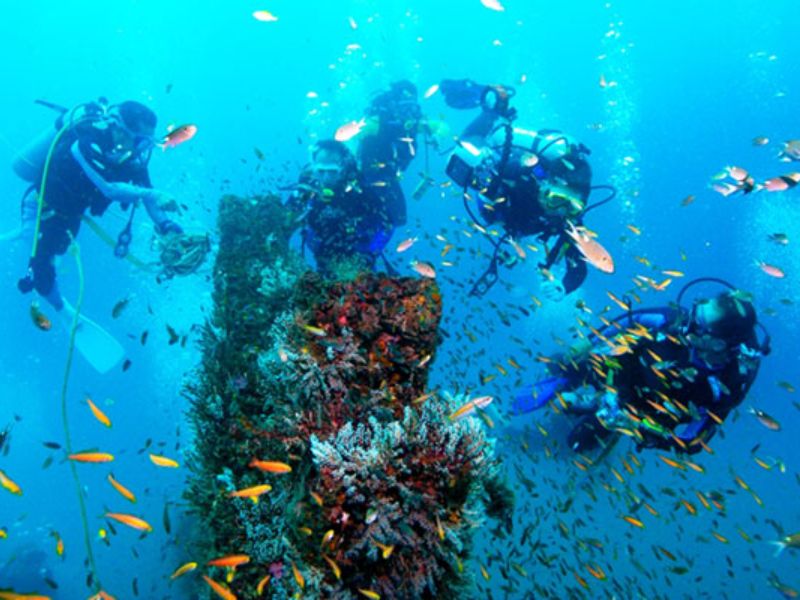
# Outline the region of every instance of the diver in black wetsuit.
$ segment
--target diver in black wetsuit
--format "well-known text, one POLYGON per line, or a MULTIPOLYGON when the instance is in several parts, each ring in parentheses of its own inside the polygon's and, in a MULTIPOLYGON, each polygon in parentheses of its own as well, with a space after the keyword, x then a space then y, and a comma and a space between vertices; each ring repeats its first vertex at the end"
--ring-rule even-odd
POLYGON ((115 200, 131 213, 128 224, 119 236, 115 254, 121 257, 126 255, 131 241, 131 226, 138 199, 142 201, 159 234, 182 233, 182 228, 167 217, 161 207, 168 195, 152 188, 147 166, 155 141, 156 115, 144 105, 130 100, 110 107, 103 100, 82 105, 70 111, 64 110, 54 130, 38 148, 30 148, 15 159, 14 170, 18 175, 32 184, 23 201, 23 230, 32 233, 36 230, 38 205, 41 196, 41 218, 38 224, 38 235, 26 275, 17 285, 23 293, 35 290, 59 311, 65 306, 56 282, 55 257, 64 254, 79 231, 84 214, 88 211, 93 216, 101 216, 115 200))
POLYGON ((400 177, 406 170, 415 156, 419 145, 417 139, 424 125, 422 112, 418 102, 416 86, 407 80, 393 82, 388 91, 382 92, 373 99, 366 111, 367 122, 360 136, 357 154, 365 185, 376 187, 375 194, 382 196, 390 220, 394 228, 407 224, 406 200, 400 184, 400 177))
POLYGON ((587 276, 587 266, 567 232, 569 221, 577 227, 588 210, 613 198, 614 192, 606 199, 592 206, 586 206, 593 187, 591 166, 588 161, 589 149, 569 136, 555 130, 535 131, 511 126, 517 111, 509 106, 515 90, 502 86, 483 86, 469 80, 443 80, 439 86, 448 105, 458 109, 481 107, 481 114, 462 132, 462 141, 452 156, 447 168, 448 175, 459 185, 479 192, 478 206, 481 217, 489 224, 500 223, 507 234, 499 243, 495 243, 495 254, 489 268, 474 286, 472 294, 483 295, 496 280, 498 258, 513 265, 512 256, 501 246, 505 240, 535 235, 543 242, 556 238, 540 268, 546 273, 563 259, 566 263, 566 271, 560 283, 548 276, 549 296, 560 297, 577 289, 587 276))
POLYGON ((678 306, 637 310, 612 320, 612 324, 589 340, 587 346, 560 359, 551 370, 551 376, 518 393, 514 405, 514 412, 526 413, 542 407, 558 395, 567 412, 581 416, 567 439, 575 451, 588 451, 617 432, 632 436, 640 448, 673 448, 679 452, 696 453, 713 436, 719 423, 744 400, 757 374, 761 358, 769 353, 769 336, 759 343, 756 328, 759 323, 750 296, 719 280, 704 278, 688 284, 678 297, 678 306), (690 310, 680 307, 680 300, 689 286, 706 281, 722 283, 730 289, 712 298, 697 299, 690 310))
POLYGON ((393 228, 384 196, 376 192, 378 188, 366 184, 353 155, 343 143, 332 140, 322 140, 313 147, 311 163, 304 168, 299 181, 286 205, 302 228, 303 243, 313 252, 319 273, 327 277, 336 277, 340 266, 346 265, 357 270, 374 269, 377 257, 381 254, 392 234, 393 228))

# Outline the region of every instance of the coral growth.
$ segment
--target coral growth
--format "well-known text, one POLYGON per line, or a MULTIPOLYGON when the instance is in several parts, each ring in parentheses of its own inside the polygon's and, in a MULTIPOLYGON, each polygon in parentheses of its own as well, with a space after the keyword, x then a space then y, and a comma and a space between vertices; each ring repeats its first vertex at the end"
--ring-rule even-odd
MULTIPOLYGON (((478 524, 481 512, 477 504, 483 493, 483 482, 494 476, 490 457, 492 448, 477 420, 467 419, 453 423, 447 417, 447 408, 430 401, 419 412, 406 406, 403 419, 383 424, 373 417, 356 425, 349 423, 325 443, 312 436, 311 451, 318 476, 309 484, 322 496, 323 506, 307 506, 304 516, 310 522, 316 521, 321 529, 336 532, 324 550, 342 569, 342 581, 337 581, 329 572, 324 585, 325 596, 348 596, 342 591, 356 587, 371 589, 388 598, 433 598, 452 595, 454 585, 459 581, 458 563, 465 557, 471 529, 478 524), (391 554, 384 559, 386 547, 391 547, 391 554)), ((319 548, 309 547, 307 551, 313 554, 319 548)))
MULTIPOLYGON (((426 397, 426 381, 437 341, 442 302, 435 281, 362 274, 353 279, 329 282, 306 270, 300 257, 288 247, 292 227, 277 197, 247 199, 224 197, 220 210, 221 243, 214 270, 214 312, 204 331, 202 365, 188 390, 197 437, 192 458, 193 471, 187 496, 202 522, 192 559, 199 562, 230 554, 248 554, 250 563, 237 568, 230 587, 239 598, 290 598, 302 589, 308 597, 357 598, 359 589, 370 589, 387 598, 430 598, 458 594, 461 578, 459 564, 468 554, 471 529, 488 510, 507 514, 510 495, 496 475, 492 447, 478 419, 466 418, 453 423, 447 416, 462 399, 426 397), (286 474, 266 473, 249 465, 253 458, 286 463, 293 469, 286 474), (273 488, 256 501, 230 496, 231 492, 267 482, 273 488), (271 577, 261 596, 255 590, 266 575, 271 577)), ((212 567, 207 574, 222 581, 233 573, 212 567)))

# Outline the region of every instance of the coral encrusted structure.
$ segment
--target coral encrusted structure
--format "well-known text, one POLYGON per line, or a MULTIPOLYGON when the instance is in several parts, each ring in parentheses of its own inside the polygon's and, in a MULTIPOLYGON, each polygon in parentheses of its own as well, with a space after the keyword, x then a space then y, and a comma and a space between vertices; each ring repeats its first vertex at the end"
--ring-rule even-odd
POLYGON ((500 481, 492 444, 478 418, 449 419, 458 401, 429 393, 425 386, 437 343, 442 298, 434 281, 364 273, 346 281, 323 281, 288 245, 294 227, 276 196, 242 198, 225 196, 219 211, 220 245, 214 269, 214 311, 203 332, 203 361, 187 391, 196 434, 190 484, 186 496, 201 524, 192 555, 200 565, 233 555, 237 566, 206 566, 202 573, 240 598, 340 598, 433 598, 466 595, 464 561, 468 558, 473 530, 487 516, 508 517, 510 493, 500 481))

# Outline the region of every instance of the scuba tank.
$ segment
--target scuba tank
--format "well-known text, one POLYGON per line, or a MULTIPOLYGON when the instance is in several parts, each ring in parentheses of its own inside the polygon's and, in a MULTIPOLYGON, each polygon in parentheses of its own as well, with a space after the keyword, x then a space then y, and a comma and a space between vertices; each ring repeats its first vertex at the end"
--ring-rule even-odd
POLYGON ((25 181, 32 183, 36 182, 41 175, 48 152, 58 132, 56 127, 52 126, 42 132, 28 143, 14 158, 12 164, 12 168, 15 174, 25 181))
POLYGON ((96 118, 105 113, 108 101, 104 98, 100 98, 97 102, 92 102, 81 104, 71 109, 42 100, 36 100, 35 103, 51 109, 59 113, 59 117, 52 127, 47 128, 29 142, 13 159, 12 168, 15 174, 26 182, 37 183, 42 174, 46 160, 55 139, 64 126, 71 127, 77 123, 96 118))

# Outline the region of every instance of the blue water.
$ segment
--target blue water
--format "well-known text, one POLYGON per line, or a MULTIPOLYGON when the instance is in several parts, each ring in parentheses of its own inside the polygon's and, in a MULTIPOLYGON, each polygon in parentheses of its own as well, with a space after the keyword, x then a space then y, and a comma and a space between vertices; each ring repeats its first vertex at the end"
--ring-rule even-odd
MULTIPOLYGON (((793 551, 775 557, 767 542, 800 529, 796 396, 776 384, 783 379, 797 386, 798 314, 795 280, 800 274, 798 192, 723 197, 708 189, 711 178, 728 164, 746 167, 759 181, 794 170, 776 159, 781 142, 799 137, 800 76, 795 55, 795 2, 674 2, 660 8, 634 1, 552 3, 506 0, 502 14, 483 7, 479 0, 443 1, 211 3, 120 0, 113 3, 16 3, 5 7, 0 22, 0 165, 10 165, 14 153, 53 121, 54 113, 33 103, 38 97, 69 106, 99 97, 144 101, 159 114, 159 129, 191 121, 200 129, 195 139, 167 152, 156 152, 149 166, 153 182, 189 206, 180 223, 192 231, 214 230, 217 200, 222 193, 259 194, 293 182, 312 142, 360 115, 372 94, 397 79, 410 78, 422 92, 444 77, 514 85, 520 127, 563 129, 590 146, 595 182, 617 184, 620 197, 586 218, 617 262, 614 276, 592 271, 581 291, 559 303, 534 307, 541 294, 533 258, 501 275, 502 282, 482 301, 467 297, 463 286, 485 266, 470 250, 490 250, 483 240, 457 233, 467 227, 460 200, 438 186, 418 202, 410 199, 426 157, 418 156, 403 181, 409 201, 409 223, 391 242, 419 235, 413 257, 441 263, 439 232, 455 245, 453 267, 437 266, 444 294, 446 338, 433 365, 432 384, 496 395, 498 446, 518 500, 513 537, 497 540, 488 521, 478 533, 473 597, 525 597, 537 585, 552 597, 741 598, 779 596, 770 580, 800 588, 793 551), (754 293, 762 321, 772 333, 773 348, 750 395, 713 443, 714 455, 697 456, 706 473, 675 471, 647 452, 639 455, 643 466, 630 476, 621 462, 630 450, 624 441, 592 475, 593 500, 581 485, 587 479, 563 450, 553 459, 544 454, 567 429, 557 417, 545 414, 511 421, 503 416, 515 387, 541 374, 535 355, 555 352, 570 338, 581 299, 598 312, 609 303, 607 290, 621 297, 637 274, 654 275, 636 257, 693 277, 716 275, 754 293), (658 517, 640 510, 644 530, 622 522, 641 483, 653 494, 658 517), (695 493, 715 490, 726 496, 726 515, 703 509, 695 493), (781 421, 784 430, 771 433, 745 411, 754 403, 781 421), (759 443, 758 457, 783 460, 787 472, 756 466, 750 449, 759 443), (773 280, 754 265, 759 259, 783 268, 787 278, 773 280), (266 8, 280 18, 274 23, 257 22, 251 12, 266 8), (763 501, 763 508, 733 480, 738 474, 763 501), (769 243, 767 234, 788 233, 788 247, 769 243), (600 582, 584 566, 600 565, 608 577, 600 582), (679 500, 692 501, 699 515, 689 515, 679 500), (518 471, 537 485, 529 490, 516 478, 518 471), (767 135, 770 145, 755 147, 750 140, 767 135), (531 539, 521 542, 522 531, 535 522, 531 539), (653 549, 658 545, 677 557, 674 562, 653 549), (465 329, 477 335, 476 343, 465 343, 465 329), (511 328, 501 322, 498 312, 510 314, 511 328), (588 538, 602 540, 602 549, 585 543, 588 538), (680 203, 690 193, 697 199, 687 207, 680 203), (618 85, 600 87, 600 76, 618 85)), ((141 598, 194 598, 190 583, 169 585, 168 575, 191 556, 181 497, 185 470, 156 469, 139 451, 150 437, 157 451, 182 461, 192 440, 181 390, 201 357, 194 344, 169 346, 166 324, 185 334, 211 309, 209 271, 163 283, 115 258, 108 247, 86 228, 79 237, 86 276, 84 311, 122 341, 132 368, 100 377, 78 356, 73 367, 68 397, 73 444, 78 448, 100 448, 115 454, 114 474, 140 497, 134 511, 160 526, 144 540, 122 527, 108 545, 92 540, 105 587, 119 598, 132 598, 135 577, 141 598), (87 394, 114 419, 107 430, 93 419, 82 400, 87 394), (111 319, 111 307, 124 297, 132 300, 118 319, 111 319), (161 526, 165 502, 172 521, 171 536, 161 526)), ((77 501, 68 466, 44 441, 64 442, 59 401, 68 338, 61 331, 39 332, 29 321, 30 297, 16 293, 29 248, 6 242, 0 256, 5 293, 0 296, 0 424, 13 423, 9 454, 0 458, 0 468, 23 487, 21 498, 0 490, 0 526, 9 532, 0 542, 0 584, 68 599, 89 597, 77 501), (64 538, 66 553, 58 558, 52 531, 64 538), (59 588, 53 590, 42 580, 42 570, 59 588)), ((103 525, 106 507, 121 510, 121 499, 104 480, 107 468, 80 467, 93 537, 103 525)), ((8 169, 0 169, 1 230, 15 227, 24 184, 8 169)), ((445 120, 455 136, 475 114, 450 110, 436 95, 422 103, 428 117, 445 120)), ((132 251, 144 260, 155 260, 148 220, 139 215, 132 251)), ((67 255, 59 268, 63 294, 73 299, 79 287, 75 264, 67 255)), ((645 305, 668 303, 676 297, 680 280, 645 297, 645 305)), ((428 172, 444 184, 444 158, 432 153, 428 172)), ((101 221, 113 233, 124 227, 123 215, 112 210, 101 221)), ((410 275, 406 255, 393 261, 410 275)))

